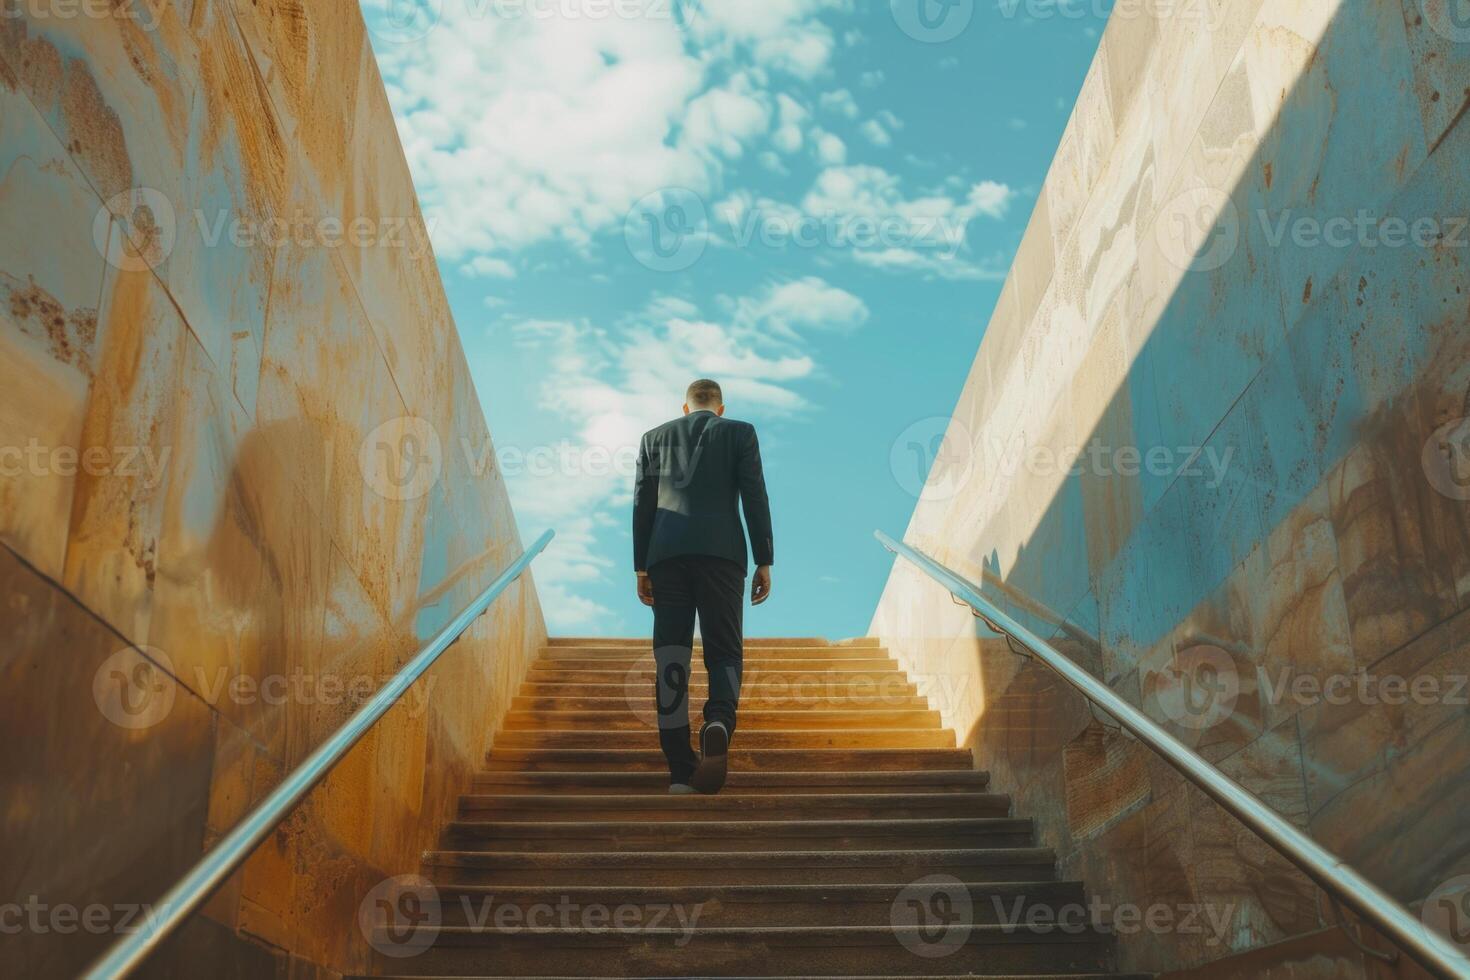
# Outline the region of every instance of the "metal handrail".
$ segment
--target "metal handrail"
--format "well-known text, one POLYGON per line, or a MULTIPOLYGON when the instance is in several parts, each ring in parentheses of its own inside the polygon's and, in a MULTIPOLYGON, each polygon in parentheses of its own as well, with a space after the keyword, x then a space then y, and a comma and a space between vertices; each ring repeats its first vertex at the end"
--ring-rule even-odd
POLYGON ((547 546, 555 532, 547 530, 474 600, 456 616, 386 684, 296 768, 153 906, 153 913, 136 930, 120 939, 84 973, 85 980, 111 980, 128 976, 232 874, 334 766, 437 660, 547 546))
POLYGON ((1165 760, 1328 892, 1350 907, 1426 969, 1449 980, 1470 980, 1470 961, 1391 897, 1281 816, 1100 681, 980 594, 980 588, 930 557, 878 530, 874 535, 885 548, 915 565, 975 610, 993 631, 1013 638, 1165 760))

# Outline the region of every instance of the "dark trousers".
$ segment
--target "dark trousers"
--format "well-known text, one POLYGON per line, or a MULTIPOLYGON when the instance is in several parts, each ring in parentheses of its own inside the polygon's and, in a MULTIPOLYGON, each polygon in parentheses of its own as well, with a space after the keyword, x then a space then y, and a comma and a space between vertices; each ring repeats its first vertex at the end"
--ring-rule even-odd
POLYGON ((668 762, 672 782, 686 783, 699 763, 691 744, 688 698, 695 621, 697 616, 703 641, 704 661, 709 681, 709 696, 703 709, 704 722, 723 721, 733 738, 743 666, 743 615, 746 572, 741 565, 726 559, 707 556, 682 556, 662 560, 648 569, 654 595, 654 651, 656 666, 655 690, 661 746, 668 762))

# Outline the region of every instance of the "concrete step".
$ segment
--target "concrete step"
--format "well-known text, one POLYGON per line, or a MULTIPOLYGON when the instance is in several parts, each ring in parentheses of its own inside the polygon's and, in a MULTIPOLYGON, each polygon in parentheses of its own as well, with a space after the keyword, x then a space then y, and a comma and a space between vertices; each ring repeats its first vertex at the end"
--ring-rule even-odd
MULTIPOLYGON (((632 907, 652 909, 680 907, 700 926, 746 926, 892 925, 895 905, 914 892, 909 883, 843 884, 801 884, 779 885, 607 886, 519 887, 489 886, 448 886, 435 890, 442 924, 449 926, 494 925, 499 907, 514 906, 520 915, 502 920, 557 925, 575 909, 632 907)), ((977 924, 1035 921, 1058 921, 1057 914, 1087 916, 1083 884, 1073 881, 1039 881, 1035 882, 967 883, 944 891, 953 898, 962 886, 968 896, 972 921, 977 924)))
MULTIPOLYGON (((742 703, 739 711, 738 724, 741 733, 766 730, 924 729, 942 728, 940 712, 919 708, 893 709, 884 708, 795 710, 754 708, 742 703)), ((626 705, 600 710, 512 710, 506 715, 502 731, 583 730, 614 730, 646 732, 650 730, 650 720, 656 718, 654 702, 650 698, 644 711, 626 705)))
MULTIPOLYGON (((879 647, 880 642, 877 638, 871 637, 842 640, 831 640, 809 637, 746 637, 742 642, 746 650, 774 647, 861 648, 879 647)), ((647 636, 641 637, 613 638, 591 637, 551 637, 542 650, 567 647, 647 647, 651 640, 647 636)), ((697 638, 694 645, 697 650, 702 647, 702 642, 697 638)))
POLYGON ((463 819, 643 820, 688 822, 693 826, 716 820, 843 820, 892 819, 906 816, 941 818, 1002 817, 1010 815, 1011 801, 1007 795, 981 792, 850 792, 804 793, 796 791, 764 794, 740 793, 729 789, 716 796, 674 796, 667 794, 570 794, 566 793, 486 794, 462 797, 460 811, 463 819))
MULTIPOLYGON (((1082 883, 1057 881, 1055 853, 1036 844, 1033 821, 1012 817, 1010 797, 988 791, 988 778, 876 639, 843 644, 784 638, 747 641, 740 722, 725 790, 717 796, 669 796, 665 763, 657 746, 653 664, 647 639, 557 638, 533 665, 439 849, 423 855, 422 870, 439 888, 427 907, 443 916, 430 947, 409 961, 380 957, 377 973, 435 977, 813 977, 982 976, 1056 980, 1103 980, 1114 965, 1114 941, 1088 924, 1082 883), (1052 924, 1058 910, 1067 910, 1067 929, 1052 924)), ((709 689, 697 649, 690 677, 694 722, 709 689)))
MULTIPOLYGON (((795 977, 785 973, 780 977, 760 977, 760 980, 963 980, 967 977, 986 977, 990 980, 1154 980, 1154 974, 1148 973, 955 973, 942 974, 928 973, 924 974, 907 974, 901 977, 896 974, 864 974, 860 977, 795 977)), ((407 976, 401 974, 382 974, 382 976, 364 977, 345 977, 345 980, 523 980, 518 977, 494 976, 437 977, 407 976)), ((621 980, 616 977, 537 977, 537 980, 621 980)), ((718 974, 700 974, 715 980, 757 980, 753 977, 725 976, 718 974)))
MULTIPOLYGON (((742 748, 738 732, 730 756, 730 771, 869 771, 927 769, 971 769, 972 757, 969 749, 946 748, 742 748)), ((564 771, 667 772, 667 761, 657 746, 643 749, 548 748, 492 748, 483 767, 489 771, 564 771)))
POLYGON ((453 850, 425 852, 425 872, 436 884, 515 885, 702 885, 713 884, 888 883, 941 874, 972 882, 1056 881, 1054 853, 1048 848, 1009 847, 992 849, 914 848, 853 850, 703 851, 695 862, 685 853, 662 851, 542 852, 488 852, 453 850))
MULTIPOLYGON (((862 700, 866 703, 902 706, 900 699, 919 698, 918 687, 898 672, 880 680, 867 674, 819 676, 811 674, 798 679, 742 678, 741 705, 758 701, 775 702, 792 707, 817 707, 834 698, 862 700)), ((556 680, 540 677, 525 680, 517 692, 522 697, 587 697, 652 699, 655 690, 653 677, 637 675, 631 681, 621 676, 614 680, 600 680, 583 677, 556 680)), ((707 680, 696 675, 690 683, 691 697, 700 702, 709 696, 707 680)))
POLYGON ((1113 965, 1113 938, 1093 931, 1077 933, 982 924, 951 931, 887 926, 694 927, 621 929, 582 928, 512 931, 442 927, 433 946, 415 958, 415 969, 456 973, 497 970, 528 977, 596 971, 627 977, 657 977, 740 973, 755 976, 798 976, 814 973, 876 971, 898 975, 932 972, 933 959, 914 950, 940 950, 946 968, 978 976, 1023 972, 1102 971, 1113 965))
MULTIPOLYGON (((798 702, 791 696, 772 698, 753 697, 743 690, 739 706, 743 720, 748 712, 778 711, 787 714, 803 715, 831 711, 930 711, 928 699, 921 696, 908 697, 873 695, 858 697, 807 697, 798 702)), ((578 696, 533 696, 517 695, 512 699, 511 710, 517 713, 536 713, 560 711, 622 712, 633 711, 644 713, 654 709, 656 705, 651 685, 644 691, 630 690, 624 685, 617 685, 603 689, 604 695, 578 696)))
POLYGON ((625 821, 599 820, 458 820, 449 825, 442 844, 447 850, 514 852, 541 850, 565 852, 634 850, 687 852, 876 849, 886 847, 935 848, 983 848, 1028 847, 1035 843, 1032 821, 1018 818, 967 818, 813 819, 810 815, 803 819, 775 820, 625 821))
MULTIPOLYGON (((822 647, 800 646, 772 647, 746 647, 743 652, 745 663, 787 660, 791 659, 824 660, 876 657, 887 658, 891 655, 884 647, 822 647)), ((653 652, 651 644, 646 641, 640 647, 596 646, 543 648, 536 662, 590 659, 611 660, 630 664, 640 659, 652 660, 653 652)), ((702 661, 703 647, 694 647, 693 658, 696 662, 702 661)))
MULTIPOLYGON (((963 793, 984 791, 989 784, 989 774, 968 767, 961 769, 802 772, 764 771, 732 771, 720 796, 675 798, 669 805, 716 806, 718 800, 744 795, 839 794, 858 792, 874 794, 963 793)), ((472 779, 475 794, 549 793, 568 794, 647 793, 669 799, 667 770, 631 772, 625 770, 532 772, 528 771, 481 771, 472 779)))
MULTIPOLYGON (((782 674, 799 674, 804 677, 819 677, 829 673, 902 673, 898 662, 885 657, 847 658, 831 660, 746 660, 741 672, 746 677, 777 673, 782 674)), ((525 679, 532 680, 540 674, 571 670, 607 672, 611 671, 621 678, 642 671, 652 678, 658 666, 651 657, 640 657, 627 660, 611 660, 596 657, 577 660, 534 660, 525 679)), ((711 676, 701 660, 695 660, 689 667, 689 676, 701 681, 711 676)))
MULTIPOLYGON (((756 680, 773 677, 791 677, 795 679, 811 679, 829 674, 874 674, 879 677, 902 673, 897 664, 885 657, 864 657, 841 660, 754 660, 744 664, 740 677, 756 680)), ((658 670, 651 657, 646 657, 625 666, 604 660, 539 660, 532 664, 525 680, 555 680, 563 674, 573 674, 586 680, 603 680, 608 683, 615 683, 628 677, 642 677, 645 673, 651 681, 658 670)), ((689 663, 689 676, 699 679, 709 676, 702 663, 689 663)))
MULTIPOLYGON (((951 730, 936 727, 919 729, 879 728, 848 730, 797 730, 747 729, 743 723, 737 730, 732 750, 739 752, 764 749, 842 749, 955 748, 955 736, 951 730)), ((495 738, 493 749, 548 749, 571 748, 639 749, 658 745, 658 730, 650 723, 638 729, 502 730, 495 738)))

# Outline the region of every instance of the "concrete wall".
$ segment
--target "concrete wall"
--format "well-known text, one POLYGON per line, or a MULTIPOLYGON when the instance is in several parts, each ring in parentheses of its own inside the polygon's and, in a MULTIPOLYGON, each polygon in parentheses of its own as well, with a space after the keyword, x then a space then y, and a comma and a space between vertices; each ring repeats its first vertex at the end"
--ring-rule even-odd
MULTIPOLYGON (((1103 38, 906 537, 961 572, 1013 587, 1037 601, 1023 615, 1115 688, 1402 901, 1416 905, 1470 866, 1470 716, 1462 680, 1470 667, 1470 182, 1470 128, 1461 117, 1470 91, 1470 32, 1437 0, 1207 0, 1176 5, 1120 4, 1103 38), (1355 685, 1347 697, 1315 698, 1310 685, 1339 676, 1355 685), (1425 684, 1413 698, 1379 683, 1394 676, 1425 684)), ((1073 874, 1110 902, 1207 908, 1230 913, 1223 937, 1163 927, 1123 938, 1126 966, 1163 969, 1220 961, 1223 975, 1358 975, 1366 969, 1355 950, 1313 961, 1314 940, 1270 945, 1319 929, 1315 891, 1301 876, 1131 738, 1118 734, 1046 670, 1011 655, 925 577, 898 562, 871 627, 921 677, 1003 791, 1011 791, 1073 874), (1234 974, 1228 956, 1260 950, 1234 974)))
MULTIPOLYGON (((444 296, 357 4, 182 0, 85 5, 6 0, 0 38, 0 599, 0 901, 40 908, 6 944, 6 960, 28 976, 70 976, 110 941, 130 905, 150 902, 522 548, 499 474, 474 470, 490 440, 444 296), (100 928, 77 928, 69 915, 106 905, 100 928)), ((545 629, 530 579, 512 588, 229 884, 152 969, 159 976, 303 976, 364 968, 368 952, 355 920, 365 893, 386 875, 413 871, 456 801, 545 629)))

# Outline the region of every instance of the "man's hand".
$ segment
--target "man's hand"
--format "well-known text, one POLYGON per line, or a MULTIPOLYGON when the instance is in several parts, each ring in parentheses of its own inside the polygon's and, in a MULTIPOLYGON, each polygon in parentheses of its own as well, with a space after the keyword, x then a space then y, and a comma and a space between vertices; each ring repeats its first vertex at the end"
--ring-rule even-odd
POLYGON ((751 600, 752 606, 760 605, 769 597, 771 590, 771 579, 770 566, 759 566, 756 570, 752 580, 751 593, 751 600))
POLYGON ((637 572, 637 594, 639 599, 644 605, 652 607, 654 603, 653 589, 650 578, 647 572, 637 572))

